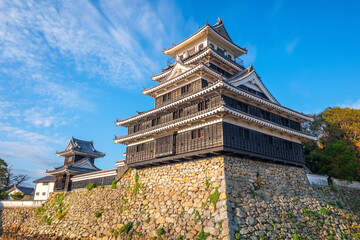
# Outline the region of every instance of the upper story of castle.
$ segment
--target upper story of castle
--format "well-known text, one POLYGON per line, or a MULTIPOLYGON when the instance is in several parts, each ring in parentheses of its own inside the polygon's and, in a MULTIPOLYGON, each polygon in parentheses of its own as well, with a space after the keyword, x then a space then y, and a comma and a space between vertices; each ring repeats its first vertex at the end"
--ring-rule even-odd
POLYGON ((222 20, 218 19, 217 23, 211 26, 208 22, 196 32, 182 41, 164 50, 163 53, 175 60, 158 74, 152 76, 152 80, 156 82, 155 86, 141 90, 143 94, 153 97, 155 101, 155 108, 124 119, 118 119, 115 125, 128 127, 128 135, 115 138, 114 143, 133 144, 139 141, 144 141, 149 138, 155 138, 161 133, 175 131, 180 131, 187 126, 194 126, 203 122, 209 117, 220 118, 227 121, 231 118, 239 119, 238 113, 244 120, 252 122, 251 127, 266 125, 270 132, 279 132, 289 137, 296 136, 299 143, 303 139, 313 138, 301 132, 300 124, 307 121, 311 121, 312 117, 282 106, 268 90, 255 70, 253 66, 245 68, 239 57, 247 53, 246 49, 235 44, 230 37, 222 20))

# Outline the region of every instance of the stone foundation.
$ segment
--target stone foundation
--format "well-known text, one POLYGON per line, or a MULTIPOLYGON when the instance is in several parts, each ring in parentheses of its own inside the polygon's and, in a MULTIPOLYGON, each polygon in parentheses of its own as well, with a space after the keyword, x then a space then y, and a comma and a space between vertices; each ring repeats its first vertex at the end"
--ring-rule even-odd
POLYGON ((39 208, 35 216, 35 210, 21 210, 27 212, 26 216, 20 214, 18 209, 2 209, 1 218, 3 232, 16 232, 21 235, 35 236, 39 239, 49 237, 68 239, 206 239, 331 239, 339 239, 346 236, 354 240, 360 232, 359 217, 360 192, 326 187, 322 188, 314 188, 309 185, 303 168, 222 156, 217 157, 129 171, 120 179, 115 188, 108 186, 74 191, 65 195, 63 200, 59 194, 57 198, 49 199, 43 208, 39 208))

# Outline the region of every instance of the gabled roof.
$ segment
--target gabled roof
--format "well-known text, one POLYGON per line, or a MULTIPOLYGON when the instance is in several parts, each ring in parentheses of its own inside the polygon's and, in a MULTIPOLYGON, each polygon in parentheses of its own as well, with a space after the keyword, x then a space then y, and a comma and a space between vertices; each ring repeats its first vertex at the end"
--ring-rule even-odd
POLYGON ((67 156, 75 154, 78 154, 86 156, 88 155, 95 158, 101 157, 105 156, 105 154, 96 150, 93 145, 93 141, 87 141, 76 139, 72 137, 67 147, 64 151, 58 151, 55 153, 59 156, 67 156))
POLYGON ((60 167, 56 168, 55 168, 52 170, 46 170, 46 173, 49 175, 54 175, 59 173, 66 172, 77 174, 91 172, 95 171, 99 171, 100 169, 95 166, 92 162, 90 158, 88 156, 72 164, 68 165, 64 165, 60 167))
POLYGON ((34 188, 19 186, 15 186, 6 191, 8 193, 13 192, 11 191, 17 190, 21 192, 22 194, 27 195, 32 195, 34 191, 34 188))
POLYGON ((191 65, 187 65, 183 64, 183 62, 179 59, 177 59, 174 66, 172 68, 170 72, 161 82, 164 82, 173 78, 180 74, 189 70, 193 68, 195 66, 191 65))
POLYGON ((234 86, 239 86, 244 84, 248 82, 250 82, 255 85, 260 89, 262 93, 266 95, 266 96, 270 101, 274 103, 279 104, 278 102, 269 91, 264 84, 259 76, 254 69, 252 65, 250 67, 243 70, 226 80, 226 82, 234 86))
POLYGON ((55 181, 55 177, 53 176, 47 176, 40 178, 32 182, 36 183, 40 183, 53 182, 55 181))
POLYGON ((189 41, 205 34, 209 34, 209 32, 212 32, 214 36, 215 36, 222 41, 226 43, 230 46, 237 51, 236 57, 247 53, 246 49, 239 46, 234 43, 229 36, 223 24, 221 19, 219 17, 218 22, 218 23, 213 26, 210 26, 208 22, 201 28, 193 34, 187 38, 177 44, 173 44, 173 46, 167 49, 164 49, 163 52, 164 54, 168 54, 170 57, 169 53, 176 48, 184 44, 189 41))

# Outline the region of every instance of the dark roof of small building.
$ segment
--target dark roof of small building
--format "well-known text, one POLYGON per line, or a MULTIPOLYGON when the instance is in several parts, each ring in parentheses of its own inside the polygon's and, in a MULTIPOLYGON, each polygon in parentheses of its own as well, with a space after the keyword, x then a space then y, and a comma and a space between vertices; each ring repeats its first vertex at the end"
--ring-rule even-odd
POLYGON ((55 177, 53 176, 47 176, 40 178, 32 182, 37 183, 42 183, 49 182, 53 182, 55 181, 55 177))
POLYGON ((9 193, 15 190, 16 189, 20 191, 21 192, 23 193, 21 194, 28 195, 32 195, 34 191, 34 188, 28 187, 19 186, 15 186, 13 187, 8 190, 7 189, 7 193, 9 193))
POLYGON ((46 173, 49 174, 54 174, 62 172, 67 171, 73 172, 78 174, 83 173, 91 172, 95 171, 99 171, 100 169, 95 166, 92 162, 88 156, 72 164, 68 165, 64 165, 60 167, 56 168, 55 168, 52 170, 47 170, 46 173))
POLYGON ((90 155, 93 157, 102 157, 106 154, 99 151, 98 151, 94 148, 93 141, 86 141, 77 139, 73 137, 72 137, 67 147, 64 151, 57 151, 56 154, 59 155, 64 155, 70 152, 75 152, 82 153, 85 155, 90 155))

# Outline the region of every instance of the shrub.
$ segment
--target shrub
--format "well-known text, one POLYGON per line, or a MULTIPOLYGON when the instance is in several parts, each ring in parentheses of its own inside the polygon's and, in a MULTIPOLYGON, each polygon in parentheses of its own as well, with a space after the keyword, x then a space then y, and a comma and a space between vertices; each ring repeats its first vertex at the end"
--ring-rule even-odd
POLYGON ((13 194, 10 194, 10 197, 15 200, 20 200, 24 198, 24 196, 21 192, 17 192, 13 194))
POLYGON ((95 217, 98 218, 102 216, 102 212, 100 211, 96 211, 95 213, 95 217))
POLYGON ((293 236, 293 239, 296 240, 300 240, 300 236, 297 234, 293 236))
POLYGON ((116 186, 118 181, 117 180, 113 180, 111 186, 112 189, 116 189, 116 186))
POLYGON ((151 222, 150 221, 150 217, 149 217, 144 221, 147 223, 151 222))
POLYGON ((325 215, 328 215, 328 210, 326 208, 322 207, 321 206, 320 212, 325 215))
POLYGON ((95 184, 93 183, 91 183, 87 185, 86 186, 85 188, 90 191, 91 190, 95 187, 95 184))
POLYGON ((158 236, 160 236, 164 234, 165 232, 164 228, 160 227, 162 228, 158 228, 157 231, 156 230, 158 236))
POLYGON ((240 239, 240 234, 239 233, 235 233, 235 239, 240 239))
POLYGON ((0 192, 0 200, 2 200, 7 199, 5 198, 9 195, 5 192, 0 192))
POLYGON ((184 237, 183 236, 179 236, 175 239, 178 240, 183 240, 184 237))

